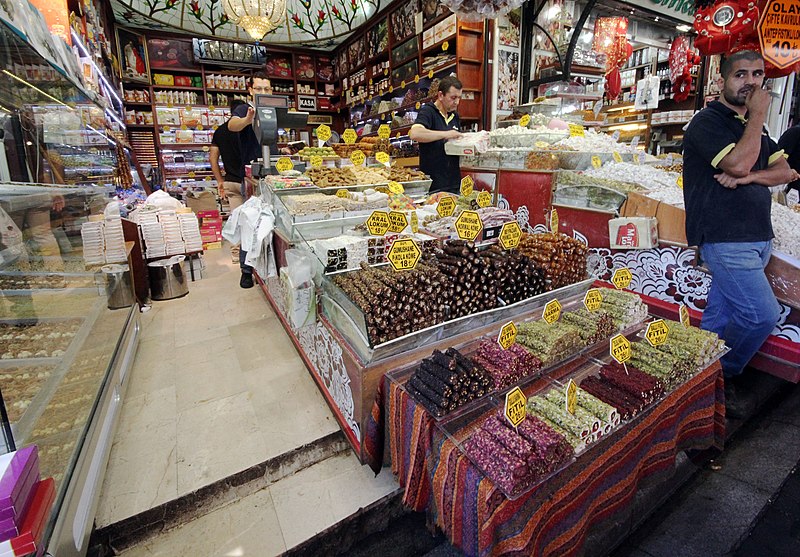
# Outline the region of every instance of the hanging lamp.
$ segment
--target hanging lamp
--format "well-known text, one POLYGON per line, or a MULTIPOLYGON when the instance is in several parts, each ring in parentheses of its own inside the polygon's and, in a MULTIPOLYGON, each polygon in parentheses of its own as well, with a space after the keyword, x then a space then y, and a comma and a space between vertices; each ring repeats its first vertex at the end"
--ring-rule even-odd
POLYGON ((224 11, 233 22, 244 29, 256 41, 260 41, 268 33, 279 27, 285 17, 286 9, 286 0, 223 0, 224 11))

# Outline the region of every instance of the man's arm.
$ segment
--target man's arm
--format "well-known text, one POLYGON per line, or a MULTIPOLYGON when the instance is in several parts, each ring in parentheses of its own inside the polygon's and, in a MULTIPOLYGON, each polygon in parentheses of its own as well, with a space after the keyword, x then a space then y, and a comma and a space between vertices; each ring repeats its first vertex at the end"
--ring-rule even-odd
POLYGON ((754 90, 747 96, 746 105, 750 115, 743 136, 719 162, 716 166, 728 175, 739 178, 748 177, 761 152, 761 137, 771 98, 768 90, 759 88, 754 90))
POLYGON ((223 184, 224 180, 219 163, 220 151, 218 146, 214 144, 211 144, 209 153, 212 172, 217 181, 219 197, 224 200, 226 196, 223 184))
POLYGON ((758 185, 770 187, 780 185, 791 182, 800 178, 800 175, 788 165, 788 163, 781 153, 776 159, 775 162, 766 169, 754 171, 744 177, 734 177, 724 173, 719 175, 715 176, 719 183, 728 188, 733 189, 741 185, 758 185))
POLYGON ((248 106, 246 116, 232 116, 228 122, 228 129, 232 132, 239 132, 253 123, 255 112, 255 108, 248 106))
POLYGON ((456 130, 436 131, 428 129, 421 124, 414 124, 409 131, 409 136, 411 140, 421 143, 428 143, 440 140, 456 139, 462 136, 462 134, 456 130))

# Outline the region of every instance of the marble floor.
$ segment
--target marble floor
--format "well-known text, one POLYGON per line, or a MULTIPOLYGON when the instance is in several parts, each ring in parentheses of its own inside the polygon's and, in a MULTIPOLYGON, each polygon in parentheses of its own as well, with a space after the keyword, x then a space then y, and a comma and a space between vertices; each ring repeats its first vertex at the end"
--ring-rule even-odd
MULTIPOLYGON (((206 267, 202 280, 190 283, 188 297, 156 303, 142 317, 142 334, 100 498, 95 525, 100 528, 126 519, 337 431, 338 425, 259 287, 244 290, 238 287, 238 266, 231 263, 228 247, 206 252, 206 267)), ((397 487, 389 473, 374 479, 368 468, 361 466, 349 451, 310 467, 182 527, 147 544, 128 551, 126 555, 176 555, 169 545, 192 539, 199 549, 179 554, 206 555, 265 555, 289 548, 397 487), (354 487, 355 498, 340 497, 336 490, 354 487), (257 554, 246 548, 259 547, 257 554), (309 516, 309 507, 318 511, 309 516)))

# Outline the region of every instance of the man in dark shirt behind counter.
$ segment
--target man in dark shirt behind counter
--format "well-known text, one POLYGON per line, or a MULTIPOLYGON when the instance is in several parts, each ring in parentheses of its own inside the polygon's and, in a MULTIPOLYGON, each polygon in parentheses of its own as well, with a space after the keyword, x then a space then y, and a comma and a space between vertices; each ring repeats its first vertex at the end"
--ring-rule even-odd
MULTIPOLYGON (((784 132, 778 142, 779 146, 783 149, 788 157, 787 161, 790 167, 800 173, 800 122, 784 132)), ((791 182, 786 186, 785 193, 789 193, 792 188, 800 192, 800 179, 791 182)))
POLYGON ((432 178, 431 192, 443 191, 453 193, 458 193, 461 179, 459 157, 446 154, 444 145, 447 140, 460 138, 460 120, 456 111, 461 97, 462 83, 455 76, 447 76, 440 81, 436 100, 432 103, 427 103, 420 108, 416 121, 409 131, 409 137, 420 144, 420 169, 432 178))
POLYGON ((763 129, 770 102, 770 92, 762 88, 764 77, 764 63, 760 53, 742 50, 729 56, 721 65, 722 91, 719 101, 712 102, 692 119, 684 138, 684 165, 683 174, 687 240, 689 245, 698 246, 701 258, 712 274, 712 283, 700 328, 717 333, 731 349, 721 360, 725 381, 726 408, 730 417, 741 418, 748 414, 753 406, 735 380, 772 331, 778 320, 780 308, 764 271, 770 257, 773 234, 770 217, 771 199, 769 187, 794 180, 797 175, 788 165, 782 151, 763 129))

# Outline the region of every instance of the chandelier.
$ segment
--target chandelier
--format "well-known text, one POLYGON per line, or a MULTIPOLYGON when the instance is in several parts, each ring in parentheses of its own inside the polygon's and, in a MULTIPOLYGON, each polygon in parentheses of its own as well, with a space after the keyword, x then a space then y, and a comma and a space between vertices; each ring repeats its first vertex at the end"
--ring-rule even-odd
POLYGON ((225 13, 233 22, 241 27, 256 41, 260 41, 268 33, 277 28, 285 17, 286 9, 286 0, 223 0, 223 6, 225 13))

